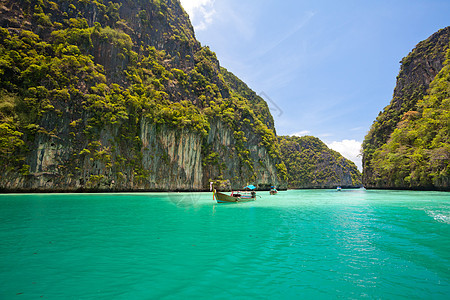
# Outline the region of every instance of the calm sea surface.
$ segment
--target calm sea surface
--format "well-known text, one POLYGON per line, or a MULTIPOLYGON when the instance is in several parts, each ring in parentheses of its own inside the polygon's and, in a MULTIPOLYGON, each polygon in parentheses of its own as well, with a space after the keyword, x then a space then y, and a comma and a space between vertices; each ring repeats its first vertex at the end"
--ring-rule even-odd
POLYGON ((349 190, 338 192, 332 190, 304 191, 281 192, 275 196, 269 196, 267 192, 260 192, 261 197, 252 203, 215 204, 211 193, 85 194, 0 195, 0 299, 264 299, 371 298, 394 299, 450 299, 450 194, 436 192, 379 191, 349 190))

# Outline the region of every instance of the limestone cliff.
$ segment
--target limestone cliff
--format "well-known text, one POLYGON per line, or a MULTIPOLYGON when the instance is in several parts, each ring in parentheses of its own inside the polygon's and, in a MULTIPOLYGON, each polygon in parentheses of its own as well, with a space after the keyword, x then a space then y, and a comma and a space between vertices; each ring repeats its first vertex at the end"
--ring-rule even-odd
POLYGON ((449 84, 448 77, 448 52, 450 40, 450 26, 434 34, 426 40, 419 43, 408 56, 403 59, 392 101, 379 115, 367 135, 363 144, 363 177, 364 185, 368 188, 433 189, 446 190, 450 189, 449 150, 450 143, 449 138, 448 91, 449 84))
POLYGON ((286 187, 286 170, 281 158, 272 118, 266 104, 233 75, 221 68, 215 54, 207 47, 202 47, 196 39, 188 17, 178 0, 94 1, 56 0, 0 0, 0 9, 0 159, 3 169, 0 175, 0 189, 4 191, 88 191, 189 190, 198 191, 208 189, 210 180, 229 180, 233 189, 251 183, 263 188, 272 185, 286 187), (237 88, 236 83, 248 89, 237 88))
POLYGON ((344 187, 353 188, 362 186, 361 179, 361 175, 354 163, 347 159, 337 152, 329 148, 319 139, 315 137, 309 136, 298 137, 294 136, 279 136, 281 146, 282 156, 287 168, 289 180, 287 185, 291 188, 335 188, 339 186, 344 187))

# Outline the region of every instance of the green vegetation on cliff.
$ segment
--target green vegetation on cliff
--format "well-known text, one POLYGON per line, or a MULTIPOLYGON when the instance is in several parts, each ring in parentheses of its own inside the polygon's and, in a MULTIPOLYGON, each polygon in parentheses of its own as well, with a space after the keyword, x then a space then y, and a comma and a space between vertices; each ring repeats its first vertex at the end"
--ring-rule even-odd
POLYGON ((377 118, 366 137, 363 146, 363 180, 366 187, 373 188, 441 189, 450 190, 449 157, 449 138, 448 91, 449 86, 448 71, 448 52, 450 40, 450 26, 439 31, 426 40, 421 42, 417 46, 408 56, 403 59, 392 101, 377 118))
POLYGON ((429 94, 419 101, 416 106, 417 110, 412 110, 405 113, 387 143, 373 153, 373 167, 376 178, 381 181, 380 185, 388 183, 401 187, 416 188, 439 188, 448 189, 450 185, 450 51, 447 51, 447 59, 442 69, 430 85, 429 94))
POLYGON ((259 120, 265 124, 268 128, 274 132, 276 132, 275 129, 273 117, 270 113, 267 103, 243 82, 233 74, 222 67, 221 69, 221 73, 224 79, 227 83, 230 88, 235 94, 237 96, 244 99, 247 99, 249 104, 251 108, 255 113, 259 120))
MULTIPOLYGON (((266 167, 274 164, 280 183, 286 176, 274 130, 272 118, 266 104, 232 74, 221 68, 215 54, 207 47, 202 47, 195 39, 191 24, 179 1, 140 0, 136 1, 20 0, 2 0, 0 7, 0 136, 0 163, 4 166, 3 181, 19 180, 25 186, 32 186, 30 177, 51 176, 51 182, 66 182, 67 178, 74 178, 76 188, 95 188, 123 183, 121 188, 144 187, 152 174, 144 165, 142 131, 142 125, 149 123, 158 128, 168 128, 180 132, 189 132, 202 139, 203 181, 204 188, 210 179, 229 177, 231 173, 236 174, 231 180, 238 183, 256 180, 260 162, 249 149, 250 142, 265 148, 270 157, 266 167), (223 122, 233 134, 232 147, 222 149, 212 141, 211 127, 223 122), (39 157, 45 153, 51 153, 51 159, 39 157), (232 158, 240 162, 226 164, 232 158)), ((169 166, 168 152, 161 157, 169 166)), ((192 166, 181 166, 183 174, 192 166)))
POLYGON ((361 186, 361 175, 354 163, 347 159, 337 152, 329 148, 319 139, 315 137, 309 136, 298 137, 294 136, 280 136, 279 138, 283 160, 287 168, 288 176, 288 186, 291 188, 334 188, 338 186, 353 187, 357 187, 361 186))

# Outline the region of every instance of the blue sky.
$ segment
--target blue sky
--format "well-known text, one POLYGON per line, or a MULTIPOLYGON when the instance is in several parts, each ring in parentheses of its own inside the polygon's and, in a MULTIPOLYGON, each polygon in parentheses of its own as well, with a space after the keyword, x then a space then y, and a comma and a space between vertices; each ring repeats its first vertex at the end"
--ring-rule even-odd
POLYGON ((303 0, 180 0, 183 6, 189 14, 195 29, 197 39, 216 53, 222 65, 245 82, 256 92, 263 95, 272 111, 278 135, 315 135, 360 166, 359 147, 372 123, 380 111, 390 102, 400 66, 399 61, 411 51, 417 43, 425 39, 438 30, 450 25, 450 0, 361 0, 357 1, 303 0))

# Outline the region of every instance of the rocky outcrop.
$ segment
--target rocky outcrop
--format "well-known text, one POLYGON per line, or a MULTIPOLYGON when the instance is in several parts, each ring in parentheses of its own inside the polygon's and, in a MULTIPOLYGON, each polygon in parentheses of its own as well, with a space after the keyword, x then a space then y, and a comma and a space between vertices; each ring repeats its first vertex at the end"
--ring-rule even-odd
POLYGON ((250 182, 263 189, 271 185, 286 187, 285 168, 280 156, 272 118, 266 104, 247 87, 236 90, 235 83, 245 86, 234 75, 222 76, 220 65, 214 53, 196 41, 190 20, 178 1, 100 1, 65 1, 1 0, 0 59, 4 62, 0 66, 0 162, 5 168, 0 174, 0 191, 200 191, 209 189, 209 182, 216 180, 229 181, 232 188, 240 188, 250 182))
MULTIPOLYGON (((363 143, 363 182, 367 188, 424 189, 446 189, 450 188, 441 182, 449 182, 444 178, 445 168, 440 167, 441 163, 436 163, 436 168, 430 167, 428 171, 423 170, 419 173, 427 172, 430 179, 424 180, 422 175, 416 174, 417 166, 427 161, 431 165, 430 156, 443 156, 439 154, 431 154, 435 145, 433 140, 440 129, 436 124, 441 123, 440 119, 433 120, 435 125, 427 124, 424 120, 422 126, 429 126, 427 133, 423 132, 423 136, 430 134, 425 144, 417 140, 413 133, 420 127, 412 128, 407 128, 419 119, 425 120, 423 113, 426 109, 434 109, 437 114, 441 114, 440 110, 445 108, 445 96, 433 87, 433 82, 438 85, 439 76, 444 77, 443 69, 446 64, 450 40, 450 26, 439 31, 420 43, 401 62, 401 68, 391 103, 379 115, 373 124, 363 143), (413 157, 413 149, 426 149, 425 152, 415 157, 421 161, 411 162, 402 158, 413 157), (405 137, 404 141, 397 141, 401 131, 405 137), (404 146, 400 148, 392 146, 396 138, 396 145, 404 146), (436 97, 440 101, 431 100, 430 97, 436 97)), ((448 138, 436 143, 449 144, 448 138)), ((440 145, 437 153, 441 153, 445 147, 440 145)), ((443 112, 442 119, 446 118, 443 112)), ((440 85, 446 83, 440 81, 440 85)))

